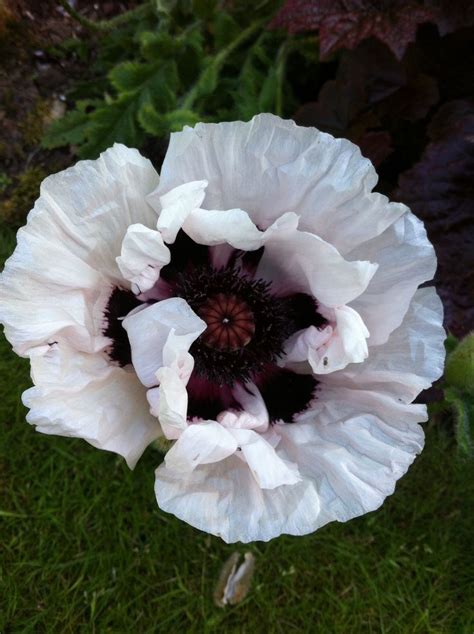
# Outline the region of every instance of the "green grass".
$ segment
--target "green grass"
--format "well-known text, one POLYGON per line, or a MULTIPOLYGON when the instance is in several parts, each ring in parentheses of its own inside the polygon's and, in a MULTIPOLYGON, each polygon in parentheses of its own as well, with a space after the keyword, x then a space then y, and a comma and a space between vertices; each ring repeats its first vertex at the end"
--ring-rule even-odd
MULTIPOLYGON (((245 553, 243 545, 229 546, 190 527, 157 509, 153 492, 153 473, 160 454, 150 448, 132 473, 117 456, 94 449, 82 441, 42 436, 24 421, 25 412, 20 403, 20 393, 29 384, 27 363, 11 354, 8 343, 0 341, 0 523, 1 527, 0 584, 0 633, 75 632, 151 633, 164 631, 199 632, 349 634, 354 633, 472 633, 474 629, 474 599, 471 527, 473 523, 474 491, 472 465, 458 462, 450 434, 428 425, 425 451, 380 510, 346 524, 332 524, 305 538, 283 537, 266 544, 250 545, 257 559, 253 586, 245 602, 224 611, 213 605, 212 592, 222 563, 235 549, 245 553)), ((0 246, 11 250, 12 238, 9 234, 0 246)))

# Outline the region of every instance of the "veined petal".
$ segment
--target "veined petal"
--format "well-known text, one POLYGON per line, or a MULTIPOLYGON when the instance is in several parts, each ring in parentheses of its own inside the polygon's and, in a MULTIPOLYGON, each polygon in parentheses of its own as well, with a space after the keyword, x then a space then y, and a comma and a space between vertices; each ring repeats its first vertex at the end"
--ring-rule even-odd
POLYGON ((170 298, 156 303, 130 315, 123 322, 123 326, 127 332, 131 346, 133 366, 141 382, 148 387, 156 385, 156 371, 165 364, 163 357, 164 348, 171 333, 173 344, 176 350, 187 351, 196 338, 207 328, 206 323, 195 314, 185 300, 181 298, 170 298))
POLYGON ((187 472, 193 471, 197 466, 221 461, 234 453, 237 449, 237 442, 231 433, 218 423, 214 421, 204 421, 199 423, 189 425, 183 432, 165 456, 165 463, 167 467, 173 470, 187 472))
POLYGON ((218 536, 228 543, 237 542, 267 541, 283 533, 300 534, 311 532, 314 522, 314 517, 318 515, 320 507, 319 498, 314 486, 307 481, 301 481, 289 486, 285 485, 270 489, 261 489, 246 462, 233 455, 219 462, 200 466, 190 473, 185 473, 170 469, 163 463, 156 471, 155 493, 160 508, 173 514, 197 528, 218 536))
POLYGON ((387 342, 379 346, 369 347, 369 358, 359 367, 350 367, 325 377, 325 381, 342 386, 391 392, 403 402, 411 402, 422 390, 427 388, 442 375, 445 356, 444 340, 446 335, 442 325, 443 319, 443 308, 440 300, 433 288, 423 288, 416 291, 402 323, 390 336, 387 342))
POLYGON ((284 485, 295 485, 300 479, 296 465, 285 462, 282 458, 278 456, 274 448, 265 438, 265 436, 252 430, 246 429, 229 428, 229 431, 236 440, 240 450, 259 486, 263 489, 272 489, 284 485))
POLYGON ((235 385, 232 392, 234 397, 243 409, 236 412, 233 418, 229 417, 229 412, 221 413, 222 419, 218 417, 219 422, 226 426, 238 428, 252 429, 261 433, 267 431, 269 424, 269 415, 265 403, 259 390, 254 383, 248 383, 244 385, 240 384, 235 385))
POLYGON ((357 312, 347 306, 343 306, 334 309, 336 325, 331 337, 328 341, 319 348, 309 348, 308 360, 315 374, 327 374, 343 368, 352 363, 361 363, 368 355, 368 349, 366 340, 369 336, 369 332, 357 312))
POLYGON ((377 269, 377 265, 367 261, 347 261, 339 253, 336 248, 315 235, 296 230, 290 231, 274 231, 265 242, 265 251, 257 269, 256 276, 269 280, 279 280, 280 286, 286 283, 289 289, 310 293, 328 307, 336 307, 349 303, 364 292, 377 269))
POLYGON ((381 233, 408 209, 404 205, 389 203, 384 196, 371 192, 378 179, 372 164, 362 156, 358 147, 345 139, 337 139, 316 129, 297 126, 293 121, 287 121, 270 114, 259 114, 247 123, 235 122, 212 124, 198 124, 193 128, 185 127, 182 132, 172 134, 169 147, 163 164, 159 190, 166 191, 183 183, 203 178, 209 181, 205 201, 205 208, 222 209, 237 207, 248 210, 254 223, 264 229, 286 212, 292 211, 301 216, 301 228, 316 234, 334 245, 343 253, 381 233))
POLYGON ((411 213, 406 213, 381 235, 351 251, 347 257, 354 258, 362 258, 377 262, 379 266, 364 294, 354 300, 351 305, 361 316, 370 333, 369 346, 379 345, 386 342, 391 332, 400 325, 418 286, 433 277, 436 269, 436 259, 433 247, 428 240, 423 223, 411 213))
POLYGON ((133 222, 151 223, 155 218, 154 211, 144 202, 145 195, 154 189, 158 182, 158 176, 151 163, 136 151, 117 144, 95 161, 80 161, 75 166, 47 178, 42 183, 40 197, 28 217, 27 225, 18 232, 18 247, 6 263, 0 282, 0 320, 5 323, 6 335, 17 353, 24 356, 29 354, 30 349, 62 338, 71 341, 81 350, 94 351, 107 344, 101 332, 95 328, 99 322, 94 314, 94 308, 100 301, 106 288, 125 283, 115 261, 128 226, 133 222))
POLYGON ((331 521, 345 521, 379 507, 387 495, 392 494, 397 480, 405 473, 423 446, 423 430, 415 423, 403 423, 404 412, 400 411, 389 424, 370 412, 357 413, 358 405, 352 406, 352 415, 343 409, 338 410, 337 403, 333 401, 332 423, 317 424, 316 419, 301 420, 290 429, 286 425, 280 428, 281 439, 279 447, 290 459, 296 461, 302 478, 314 482, 321 500, 321 512, 314 519, 314 530, 331 521))
POLYGON ((87 354, 55 345, 43 356, 31 357, 32 375, 36 385, 23 393, 23 402, 30 410, 26 419, 42 433, 83 438, 93 446, 120 454, 125 458, 129 467, 133 468, 143 451, 153 440, 162 435, 158 421, 150 415, 146 400, 145 389, 137 380, 134 374, 107 363, 102 355, 87 354))
POLYGON ((331 339, 333 332, 333 327, 329 326, 319 329, 313 326, 309 327, 296 333, 292 337, 288 339, 285 345, 285 356, 281 361, 280 365, 285 366, 291 366, 295 364, 308 361, 311 349, 315 351, 324 347, 331 339))
POLYGON ((133 289, 136 294, 148 291, 158 279, 161 268, 170 262, 170 252, 164 243, 160 233, 140 224, 129 225, 122 244, 121 255, 116 258, 118 266, 124 278, 130 281, 133 289))
POLYGON ((207 180, 196 180, 191 182, 187 182, 168 190, 164 195, 162 187, 148 195, 147 199, 150 204, 159 214, 157 228, 167 243, 174 243, 176 236, 189 214, 195 209, 200 207, 205 197, 205 190, 208 184, 207 180))
POLYGON ((188 397, 185 383, 180 376, 178 369, 171 367, 162 367, 157 371, 156 376, 159 383, 159 388, 154 388, 148 392, 148 396, 152 413, 158 417, 165 436, 169 439, 177 439, 187 427, 187 419, 188 397))
POLYGON ((212 246, 224 243, 228 243, 235 248, 249 251, 258 249, 262 244, 263 233, 258 230, 246 212, 240 209, 229 209, 224 211, 200 209, 194 209, 187 217, 182 227, 190 237, 197 243, 212 246))
POLYGON ((37 216, 47 216, 48 232, 43 235, 51 241, 63 243, 66 248, 115 282, 121 283, 122 278, 115 259, 120 253, 122 242, 128 227, 135 222, 152 227, 156 221, 156 214, 146 201, 146 196, 157 187, 159 178, 150 161, 141 156, 137 150, 128 148, 120 144, 116 144, 94 161, 80 161, 74 166, 46 178, 41 185, 41 196, 27 220, 32 229, 37 216))

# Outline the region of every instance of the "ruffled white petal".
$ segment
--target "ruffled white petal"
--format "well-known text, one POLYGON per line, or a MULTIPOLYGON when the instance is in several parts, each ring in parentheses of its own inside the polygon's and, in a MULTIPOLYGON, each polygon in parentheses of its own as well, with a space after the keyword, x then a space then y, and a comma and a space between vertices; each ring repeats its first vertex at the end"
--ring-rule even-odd
POLYGON ((134 222, 153 223, 157 217, 145 201, 145 196, 157 186, 158 176, 152 165, 137 152, 116 144, 96 161, 81 161, 73 167, 45 179, 41 186, 41 195, 28 217, 27 225, 18 232, 18 247, 6 264, 0 282, 0 319, 5 325, 6 336, 19 355, 28 355, 31 348, 60 339, 69 340, 81 350, 94 351, 106 345, 95 309, 99 304, 103 307, 104 291, 109 293, 113 284, 124 284, 115 260, 120 253, 121 244, 128 226, 134 222))
POLYGON ((203 530, 219 535, 227 541, 267 540, 282 533, 303 534, 313 531, 331 521, 345 521, 377 508, 394 489, 396 482, 406 471, 424 444, 423 431, 418 423, 426 419, 426 406, 407 404, 422 387, 426 387, 441 374, 444 355, 441 303, 432 288, 418 290, 402 325, 392 334, 388 343, 371 349, 372 355, 363 363, 322 377, 320 389, 312 410, 300 415, 294 425, 279 425, 273 428, 280 437, 275 452, 283 461, 296 464, 302 481, 290 486, 284 485, 271 490, 259 488, 257 480, 249 480, 247 464, 233 456, 221 462, 201 467, 183 480, 173 471, 162 466, 157 470, 155 491, 161 507, 203 530))
POLYGON ((423 431, 415 421, 426 418, 423 406, 407 406, 372 392, 354 403, 341 399, 343 405, 338 408, 336 391, 333 400, 317 405, 319 409, 293 425, 277 426, 280 439, 276 452, 280 459, 297 465, 300 481, 293 485, 283 485, 270 490, 260 488, 257 481, 251 482, 245 470, 246 465, 232 457, 222 462, 197 469, 183 480, 178 473, 163 466, 157 469, 155 490, 159 506, 201 529, 219 535, 227 542, 261 540, 266 541, 283 533, 298 535, 309 533, 331 521, 345 521, 377 508, 394 489, 396 480, 402 476, 423 446, 423 431))
POLYGON ((30 410, 26 420, 36 426, 37 431, 47 434, 83 438, 95 447, 117 453, 124 457, 132 469, 146 447, 162 433, 158 422, 149 412, 144 388, 137 380, 135 375, 121 368, 110 365, 105 357, 82 353, 56 345, 51 347, 45 355, 36 355, 31 358, 32 377, 36 385, 23 393, 23 402, 30 410))
POLYGON ((193 471, 198 465, 218 462, 233 454, 237 449, 237 441, 232 434, 216 421, 204 421, 199 423, 188 426, 165 456, 165 463, 167 467, 173 470, 187 472, 193 471))
POLYGON ((378 507, 386 496, 392 493, 397 479, 404 473, 423 446, 423 432, 415 422, 426 418, 424 406, 406 406, 389 397, 381 397, 376 393, 359 392, 354 396, 348 391, 333 390, 318 406, 320 411, 306 414, 295 426, 283 425, 276 428, 281 439, 276 453, 271 445, 263 446, 264 437, 248 430, 229 430, 239 442, 246 464, 237 465, 234 458, 198 469, 191 475, 183 476, 167 464, 157 469, 156 496, 161 507, 203 530, 217 534, 227 541, 242 541, 267 540, 282 533, 303 534, 310 532, 330 521, 344 521, 378 507), (245 470, 248 466, 256 482, 250 482, 245 470), (255 445, 251 444, 244 434, 253 435, 255 445))
MULTIPOLYGON (((316 487, 321 501, 320 513, 313 515, 313 531, 331 521, 345 521, 378 508, 387 495, 393 494, 396 481, 404 474, 423 446, 423 432, 419 424, 405 422, 406 411, 402 411, 388 423, 369 411, 355 405, 339 409, 336 402, 332 402, 333 411, 325 417, 332 421, 324 424, 319 420, 320 415, 312 420, 300 421, 289 430, 287 425, 281 428, 282 439, 279 446, 289 458, 297 461, 301 476, 316 487)), ((377 400, 377 394, 373 393, 372 403, 377 400)), ((419 418, 419 412, 409 418, 419 418)))
POLYGON ((140 224, 133 224, 128 228, 122 244, 121 255, 116 258, 118 266, 124 278, 131 283, 133 291, 137 294, 148 291, 158 280, 161 268, 170 262, 170 252, 164 243, 160 233, 140 224))
POLYGON ((246 212, 240 209, 230 209, 223 211, 215 210, 195 209, 188 216, 183 225, 184 231, 197 243, 212 246, 227 243, 235 248, 249 251, 258 249, 262 244, 262 232, 258 230, 246 212))
POLYGON ((267 431, 270 423, 268 411, 261 394, 257 387, 252 383, 248 383, 244 386, 238 383, 233 388, 233 395, 242 409, 236 411, 230 410, 223 411, 217 416, 217 420, 224 426, 239 429, 250 429, 262 433, 267 431))
POLYGON ((209 181, 204 207, 214 209, 240 208, 247 210, 255 224, 264 229, 286 212, 292 211, 301 216, 301 228, 314 233, 333 244, 343 253, 381 233, 407 209, 403 204, 391 203, 382 195, 371 192, 377 181, 377 176, 371 163, 361 155, 358 147, 344 139, 336 139, 313 128, 304 128, 269 114, 260 114, 247 123, 237 122, 214 124, 200 124, 171 135, 170 143, 162 169, 159 191, 166 192, 180 184, 205 178, 209 181))
POLYGON ((164 365, 170 365, 181 352, 187 352, 194 341, 207 327, 206 323, 196 315, 184 299, 180 298, 171 298, 154 304, 131 314, 124 319, 123 326, 127 332, 131 347, 133 366, 140 380, 146 387, 157 386, 156 371, 164 365), (170 336, 172 336, 168 344, 168 358, 164 358, 164 350, 170 336))
POLYGON ((378 345, 386 342, 391 332, 400 325, 416 290, 420 284, 433 278, 436 268, 436 258, 434 250, 427 238, 423 223, 410 213, 406 213, 380 236, 360 246, 349 253, 347 257, 367 259, 378 263, 379 267, 363 295, 354 300, 351 305, 360 314, 370 333, 369 346, 378 345))
POLYGON ((120 254, 122 242, 128 227, 134 223, 140 223, 150 227, 156 224, 156 214, 146 201, 146 196, 157 187, 159 178, 150 161, 141 156, 139 152, 116 143, 95 161, 80 161, 74 166, 45 179, 41 186, 40 198, 28 218, 28 227, 38 215, 47 216, 48 231, 43 236, 48 243, 62 242, 68 250, 114 281, 121 283, 122 278, 115 259, 120 254))
POLYGON ((265 438, 265 434, 261 434, 249 429, 242 429, 230 428, 228 431, 236 440, 243 457, 259 486, 263 489, 274 489, 283 485, 293 485, 300 481, 300 479, 296 465, 288 463, 278 456, 272 444, 265 438))
POLYGON ((361 363, 368 355, 368 349, 366 340, 369 336, 369 332, 357 312, 347 306, 334 309, 335 319, 335 328, 329 340, 320 347, 309 349, 308 360, 314 373, 319 375, 333 372, 344 368, 351 363, 361 363))
POLYGON ((285 344, 284 352, 284 356, 279 365, 292 367, 296 364, 307 362, 312 351, 325 350, 328 343, 331 339, 333 334, 333 327, 329 325, 321 329, 311 326, 303 330, 299 331, 289 338, 285 344))
POLYGON ((211 465, 202 465, 189 474, 170 469, 163 463, 156 471, 155 492, 159 506, 166 511, 202 530, 218 536, 228 543, 240 541, 245 543, 258 540, 267 541, 282 533, 301 534, 310 532, 314 524, 313 517, 319 510, 319 497, 314 487, 307 481, 300 481, 293 485, 283 485, 273 489, 262 489, 246 463, 235 455, 211 465))
POLYGON ((314 235, 294 229, 293 231, 274 231, 265 242, 265 251, 257 269, 256 276, 269 280, 277 280, 280 290, 285 283, 288 291, 300 291, 312 294, 320 302, 328 307, 336 307, 349 303, 364 292, 377 269, 377 265, 367 261, 349 261, 344 259, 335 247, 314 235))
POLYGON ((150 204, 159 214, 157 225, 158 229, 167 243, 174 243, 176 236, 186 219, 193 210, 200 207, 205 197, 205 190, 208 184, 206 180, 199 180, 201 181, 187 182, 167 191, 162 188, 150 194, 147 199, 150 204), (160 194, 165 190, 166 194, 160 194))
POLYGON ((443 374, 445 351, 444 345, 445 333, 443 326, 443 309, 442 304, 434 288, 423 288, 416 291, 402 324, 391 334, 389 340, 384 345, 369 347, 369 358, 360 366, 347 368, 343 371, 328 375, 324 379, 332 385, 387 391, 395 395, 404 402, 411 402, 422 390, 427 388, 443 374))
POLYGON ((156 376, 159 383, 159 387, 148 391, 147 396, 151 407, 150 412, 157 416, 159 420, 165 436, 170 440, 177 439, 188 426, 187 421, 188 393, 187 395, 186 382, 182 379, 178 370, 173 367, 162 367, 157 371, 156 376))
POLYGON ((285 347, 285 355, 281 360, 280 365, 296 370, 303 368, 301 364, 307 361, 313 373, 320 375, 331 373, 344 368, 351 363, 361 363, 368 355, 367 339, 369 335, 368 331, 359 315, 347 305, 332 310, 332 320, 333 326, 329 325, 321 329, 311 326, 297 333, 288 340, 285 347))

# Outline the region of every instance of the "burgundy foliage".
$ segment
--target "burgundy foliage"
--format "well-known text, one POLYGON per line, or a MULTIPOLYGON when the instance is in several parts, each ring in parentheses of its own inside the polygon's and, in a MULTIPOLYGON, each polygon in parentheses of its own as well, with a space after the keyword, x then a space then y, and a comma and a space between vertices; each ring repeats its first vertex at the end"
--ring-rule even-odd
POLYGON ((451 331, 458 336, 466 334, 474 325, 474 100, 458 100, 447 103, 440 108, 429 125, 428 132, 430 140, 419 162, 400 176, 397 197, 408 205, 426 223, 429 237, 435 245, 439 263, 435 280, 444 303, 447 323, 451 331))
POLYGON ((423 23, 437 20, 437 9, 419 3, 400 0, 392 0, 376 2, 369 0, 288 0, 270 25, 275 28, 282 27, 293 33, 304 31, 319 30, 321 58, 325 57, 341 48, 353 49, 362 41, 371 37, 376 38, 388 46, 398 59, 402 58, 409 43, 415 40, 418 26, 423 23))
POLYGON ((402 58, 409 44, 415 41, 418 28, 421 24, 429 22, 436 24, 441 36, 474 24, 474 3, 470 0, 428 0, 424 1, 385 0, 287 0, 270 25, 271 28, 282 28, 293 34, 304 31, 319 31, 320 53, 323 59, 341 48, 354 49, 363 41, 369 38, 377 39, 388 47, 398 59, 402 58))
MULTIPOLYGON (((337 137, 345 137, 358 144, 363 155, 372 160, 379 174, 378 190, 407 204, 425 223, 429 237, 435 246, 439 262, 435 280, 445 306, 447 328, 457 336, 462 336, 474 328, 474 72, 474 2, 470 0, 334 0, 286 0, 269 27, 285 29, 291 34, 307 31, 318 31, 321 64, 312 80, 305 77, 305 92, 295 94, 299 105, 292 117, 301 125, 314 126, 337 137)), ((295 63, 296 77, 299 63, 295 63)))

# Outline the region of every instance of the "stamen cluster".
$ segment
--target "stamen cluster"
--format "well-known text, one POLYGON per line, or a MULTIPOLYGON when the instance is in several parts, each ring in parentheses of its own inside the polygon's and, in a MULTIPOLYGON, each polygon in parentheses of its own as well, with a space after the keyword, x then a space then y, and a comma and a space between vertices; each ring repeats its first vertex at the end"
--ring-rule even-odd
POLYGON ((248 381, 268 363, 275 363, 283 352, 283 344, 293 329, 293 321, 285 310, 285 300, 274 296, 271 291, 271 285, 261 280, 254 280, 243 275, 239 269, 231 268, 214 269, 210 265, 200 267, 179 277, 175 291, 176 295, 184 298, 195 312, 201 316, 208 324, 208 328, 196 341, 190 350, 195 360, 195 370, 197 374, 220 385, 232 385, 237 381, 248 381))

